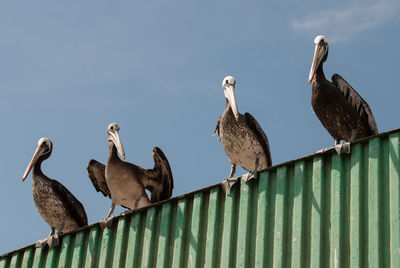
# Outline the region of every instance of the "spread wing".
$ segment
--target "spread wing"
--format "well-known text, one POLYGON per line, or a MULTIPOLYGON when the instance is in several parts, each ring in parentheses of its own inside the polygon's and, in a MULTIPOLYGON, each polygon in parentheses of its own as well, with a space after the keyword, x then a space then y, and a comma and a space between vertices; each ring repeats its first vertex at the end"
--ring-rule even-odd
POLYGON ((105 165, 102 164, 93 159, 89 161, 87 169, 88 171, 88 176, 91 180, 93 185, 95 188, 97 192, 102 192, 102 194, 106 197, 107 195, 110 199, 111 198, 111 194, 106 182, 105 175, 105 165))
POLYGON ((154 147, 153 150, 154 168, 146 171, 145 175, 142 179, 142 182, 145 188, 151 192, 151 203, 155 203, 160 201, 165 200, 171 197, 173 188, 173 177, 171 169, 168 160, 162 150, 158 147, 154 147))
POLYGON ((269 168, 272 164, 272 161, 269 143, 266 135, 256 120, 251 114, 247 113, 245 113, 245 119, 246 123, 256 136, 263 149, 264 152, 267 160, 267 165, 269 168))
POLYGON ((367 102, 353 89, 349 83, 338 74, 334 74, 332 77, 332 81, 334 85, 338 88, 343 95, 351 106, 357 111, 361 118, 365 117, 367 118, 368 126, 370 130, 372 136, 373 135, 378 133, 377 125, 373 115, 367 102))
POLYGON ((55 194, 61 201, 72 218, 74 218, 80 228, 88 224, 88 221, 86 213, 84 208, 80 201, 76 199, 74 195, 64 186, 62 184, 55 180, 51 180, 51 182, 52 188, 55 194))

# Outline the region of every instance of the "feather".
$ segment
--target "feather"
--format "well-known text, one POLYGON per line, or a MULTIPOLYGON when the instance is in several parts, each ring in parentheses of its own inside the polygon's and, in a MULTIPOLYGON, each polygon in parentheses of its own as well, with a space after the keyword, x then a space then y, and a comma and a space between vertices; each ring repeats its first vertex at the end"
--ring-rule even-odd
POLYGON ((101 192, 106 198, 107 195, 110 199, 111 197, 111 193, 107 185, 105 177, 105 165, 104 165, 93 159, 89 161, 87 169, 88 171, 88 175, 91 180, 93 185, 95 188, 97 192, 101 192))
POLYGON ((146 170, 146 173, 142 180, 144 187, 151 192, 151 203, 155 203, 160 201, 165 200, 171 197, 173 188, 173 177, 171 169, 168 160, 162 150, 158 147, 154 147, 153 150, 154 168, 150 170, 146 170))
POLYGON ((264 152, 267 160, 267 165, 269 168, 272 164, 272 160, 269 143, 268 139, 266 135, 254 117, 249 113, 245 113, 245 119, 246 123, 256 136, 263 149, 264 152))
POLYGON ((351 106, 355 109, 361 118, 365 116, 367 118, 368 126, 372 135, 377 134, 378 132, 377 126, 376 122, 367 102, 353 89, 349 83, 338 74, 334 74, 332 77, 332 83, 336 86, 346 99, 351 106))
POLYGON ((53 191, 58 197, 61 201, 70 215, 75 220, 79 227, 82 227, 88 224, 88 221, 86 213, 84 208, 80 201, 76 199, 74 195, 64 186, 56 180, 50 179, 53 191))
POLYGON ((220 139, 220 125, 221 117, 222 116, 218 117, 218 119, 215 131, 214 130, 213 136, 217 134, 220 139))

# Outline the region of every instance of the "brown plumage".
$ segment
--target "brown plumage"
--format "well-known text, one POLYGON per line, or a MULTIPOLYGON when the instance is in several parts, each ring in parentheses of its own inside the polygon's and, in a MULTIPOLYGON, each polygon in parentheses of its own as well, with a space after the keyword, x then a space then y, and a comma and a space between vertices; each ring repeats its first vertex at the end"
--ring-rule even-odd
POLYGON ((172 195, 173 183, 173 178, 169 163, 163 152, 157 147, 153 148, 154 169, 145 169, 131 163, 123 161, 118 157, 118 152, 124 160, 125 154, 119 136, 119 126, 115 123, 111 123, 107 128, 108 137, 109 155, 106 166, 94 160, 89 161, 88 169, 88 174, 96 190, 101 192, 112 200, 112 204, 109 212, 105 220, 106 224, 113 211, 116 204, 131 209, 136 209, 167 199, 172 195), (146 193, 146 189, 151 192, 151 203, 146 193))
POLYGON ((111 198, 111 194, 108 188, 105 177, 105 165, 104 165, 93 159, 89 161, 87 169, 88 171, 88 176, 90 179, 97 192, 101 192, 105 197, 107 197, 111 198))
MULTIPOLYGON (((154 147, 153 149, 154 169, 145 169, 134 165, 133 169, 137 173, 144 188, 148 190, 151 194, 151 203, 155 203, 170 198, 172 194, 173 186, 173 178, 171 169, 168 160, 160 148, 154 147)), ((105 165, 93 159, 89 161, 87 169, 89 178, 90 178, 97 192, 101 192, 105 196, 111 198, 111 193, 107 185, 105 177, 105 165)))
POLYGON ((332 77, 332 82, 328 81, 325 77, 323 70, 323 63, 327 60, 328 52, 328 44, 326 38, 322 36, 318 36, 315 40, 316 49, 309 79, 312 84, 312 106, 318 118, 326 129, 335 140, 335 145, 342 140, 346 142, 350 142, 357 139, 377 134, 378 130, 376 122, 367 102, 352 88, 350 84, 339 75, 335 73, 332 77))
POLYGON ((266 135, 254 117, 250 113, 240 114, 238 110, 234 91, 236 82, 234 78, 228 75, 223 81, 222 86, 224 89, 226 100, 226 107, 221 117, 219 117, 214 134, 218 134, 218 136, 226 154, 230 161, 232 166, 231 170, 230 177, 234 176, 236 166, 241 166, 249 171, 256 172, 267 168, 272 165, 272 161, 269 143, 266 135), (258 165, 257 167, 256 160, 258 157, 258 165))
POLYGON ((55 229, 57 229, 59 233, 64 232, 69 232, 75 230, 88 224, 87 216, 83 206, 67 188, 57 181, 49 178, 42 172, 41 167, 42 162, 48 158, 49 158, 52 152, 52 143, 48 138, 43 138, 39 140, 37 149, 23 176, 23 181, 26 179, 32 169, 33 169, 32 182, 32 191, 34 201, 42 218, 50 225, 52 231, 51 231, 50 235, 54 234, 55 229))
POLYGON ((236 120, 228 103, 222 117, 219 118, 215 132, 218 136, 223 147, 232 165, 241 166, 249 171, 254 171, 257 154, 260 157, 259 170, 262 170, 272 166, 272 160, 268 138, 258 123, 252 115, 248 113, 238 115, 238 120, 236 120))

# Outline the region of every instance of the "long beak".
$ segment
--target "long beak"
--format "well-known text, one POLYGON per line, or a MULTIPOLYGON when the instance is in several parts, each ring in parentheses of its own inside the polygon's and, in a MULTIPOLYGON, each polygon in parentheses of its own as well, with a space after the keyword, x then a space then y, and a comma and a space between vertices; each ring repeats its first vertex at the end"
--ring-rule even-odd
POLYGON ((118 132, 110 132, 112 131, 108 132, 111 136, 112 141, 113 141, 119 153, 123 160, 125 160, 125 155, 123 147, 121 142, 119 136, 118 132))
POLYGON ((316 45, 315 44, 315 49, 314 56, 312 64, 309 75, 309 83, 311 84, 313 80, 317 69, 324 55, 324 50, 322 46, 316 45))
POLYGON ((23 182, 27 178, 30 172, 37 161, 43 150, 41 146, 38 146, 30 162, 23 175, 22 180, 23 182))
POLYGON ((236 121, 238 121, 239 117, 238 107, 237 105, 235 93, 235 87, 232 85, 228 85, 226 89, 227 93, 227 97, 233 113, 235 117, 236 121))

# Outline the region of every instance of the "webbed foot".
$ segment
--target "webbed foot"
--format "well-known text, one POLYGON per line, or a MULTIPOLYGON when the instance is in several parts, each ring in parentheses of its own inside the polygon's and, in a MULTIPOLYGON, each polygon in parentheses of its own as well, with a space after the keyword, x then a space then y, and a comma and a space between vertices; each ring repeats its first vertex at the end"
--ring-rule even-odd
POLYGON ((43 248, 47 243, 48 238, 44 238, 44 239, 39 240, 35 243, 35 247, 39 248, 43 248))
POLYGON ((99 223, 102 230, 106 229, 104 228, 109 228, 111 225, 113 221, 114 217, 110 217, 102 219, 99 223))
POLYGON ((257 179, 258 175, 258 171, 256 170, 251 172, 250 172, 242 176, 243 181, 247 182, 252 179, 257 179))
POLYGON ((257 155, 255 162, 255 167, 254 171, 248 173, 247 176, 242 176, 242 179, 246 182, 247 182, 252 179, 258 177, 259 160, 259 155, 257 155))
POLYGON ((225 178, 221 183, 221 185, 225 193, 225 194, 229 194, 233 185, 238 182, 240 177, 227 177, 229 178, 225 178))
POLYGON ((337 153, 339 155, 344 154, 342 153, 349 154, 351 151, 351 147, 350 142, 344 142, 340 144, 337 144, 334 146, 337 153))
POLYGON ((58 246, 59 244, 59 235, 57 234, 55 234, 51 236, 47 239, 47 244, 49 247, 50 248, 55 247, 53 246, 58 246))
POLYGON ((127 210, 121 213, 120 216, 125 216, 131 213, 132 212, 134 211, 132 209, 128 209, 130 210, 127 210))
POLYGON ((59 245, 59 235, 57 234, 53 234, 55 235, 52 235, 47 238, 42 239, 37 241, 35 244, 36 247, 38 248, 42 248, 46 246, 46 244, 51 248, 59 245))

